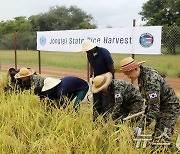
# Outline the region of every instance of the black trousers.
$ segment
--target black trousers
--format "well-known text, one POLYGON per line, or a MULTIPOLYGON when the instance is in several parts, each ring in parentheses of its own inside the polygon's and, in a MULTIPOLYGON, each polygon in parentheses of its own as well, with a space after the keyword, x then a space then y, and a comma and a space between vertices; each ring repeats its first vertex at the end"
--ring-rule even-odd
POLYGON ((96 119, 98 115, 102 115, 106 113, 107 114, 112 108, 114 104, 112 100, 111 99, 109 92, 105 92, 101 91, 100 92, 93 94, 93 118, 96 119))

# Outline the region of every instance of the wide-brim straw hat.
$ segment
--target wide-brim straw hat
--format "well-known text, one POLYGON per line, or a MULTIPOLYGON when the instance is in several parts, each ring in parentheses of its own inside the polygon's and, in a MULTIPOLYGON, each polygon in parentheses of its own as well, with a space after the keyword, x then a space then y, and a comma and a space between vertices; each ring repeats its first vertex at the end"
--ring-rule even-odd
POLYGON ((103 74, 95 77, 93 81, 92 88, 91 86, 92 93, 98 93, 99 92, 104 88, 110 85, 110 84, 112 80, 112 73, 108 72, 108 73, 103 74))
POLYGON ((26 67, 22 67, 18 73, 13 77, 17 78, 21 78, 31 76, 33 73, 34 75, 34 70, 25 68, 26 67))
POLYGON ((76 51, 79 52, 83 52, 88 51, 94 48, 99 45, 99 42, 95 43, 94 43, 89 40, 84 40, 81 45, 81 47, 76 51))
POLYGON ((41 91, 43 92, 49 90, 58 85, 61 81, 60 79, 48 77, 44 80, 44 85, 41 91))
POLYGON ((128 57, 126 58, 122 60, 121 60, 120 64, 121 66, 120 71, 122 72, 126 72, 136 68, 146 62, 147 61, 143 61, 139 62, 135 61, 132 57, 128 57))

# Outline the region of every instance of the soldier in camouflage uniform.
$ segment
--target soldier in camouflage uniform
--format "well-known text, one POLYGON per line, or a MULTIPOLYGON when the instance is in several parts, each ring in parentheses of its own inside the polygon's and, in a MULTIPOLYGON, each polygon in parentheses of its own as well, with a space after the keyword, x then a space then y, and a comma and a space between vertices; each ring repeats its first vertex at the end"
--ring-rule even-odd
POLYGON ((22 68, 21 68, 19 72, 14 76, 16 80, 17 79, 21 79, 21 82, 17 85, 22 91, 25 90, 33 89, 34 91, 37 88, 43 89, 42 88, 44 84, 44 79, 46 79, 38 75, 34 74, 34 71, 30 69, 28 69, 24 67, 22 68))
POLYGON ((147 111, 145 115, 145 121, 141 122, 139 126, 135 129, 135 136, 136 136, 140 135, 141 131, 144 127, 145 123, 144 123, 146 120, 146 126, 150 125, 154 119, 155 120, 156 120, 155 130, 153 135, 158 136, 164 133, 167 133, 170 140, 170 136, 172 136, 176 122, 180 114, 180 102, 174 91, 171 87, 161 75, 155 70, 149 67, 143 67, 142 64, 145 61, 137 63, 133 58, 129 57, 124 59, 121 62, 121 71, 123 71, 125 75, 126 75, 133 80, 134 80, 138 79, 138 83, 140 91, 142 95, 146 100, 147 104, 147 111))
POLYGON ((110 95, 110 100, 109 104, 111 104, 111 107, 109 111, 112 115, 112 119, 115 120, 119 118, 124 118, 129 115, 127 114, 133 114, 142 111, 143 107, 143 100, 141 96, 141 94, 134 86, 134 85, 124 80, 112 79, 112 74, 110 72, 97 76, 94 78, 94 82, 92 86, 92 92, 95 93, 99 92, 100 91, 105 91, 109 93, 110 95))

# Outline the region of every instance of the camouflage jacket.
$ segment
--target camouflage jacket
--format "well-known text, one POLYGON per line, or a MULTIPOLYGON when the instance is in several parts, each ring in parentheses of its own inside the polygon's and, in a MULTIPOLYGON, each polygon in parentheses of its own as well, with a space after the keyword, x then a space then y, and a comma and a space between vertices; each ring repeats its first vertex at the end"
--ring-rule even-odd
POLYGON ((126 81, 122 80, 113 79, 109 89, 110 97, 111 95, 111 100, 114 100, 114 106, 112 110, 112 119, 114 120, 120 117, 121 116, 126 116, 130 113, 134 114, 135 113, 142 111, 143 104, 143 100, 141 94, 137 88, 132 84, 126 81))
MULTIPOLYGON (((142 94, 143 98, 147 99, 146 100, 146 104, 148 105, 148 108, 146 116, 146 123, 147 127, 154 119, 156 119, 161 109, 163 113, 164 112, 169 111, 173 114, 179 114, 179 110, 180 104, 179 100, 176 95, 174 91, 171 87, 161 75, 155 70, 151 68, 147 67, 142 67, 141 65, 140 70, 140 76, 138 77, 138 81, 139 89, 142 94)), ((145 125, 142 123, 139 125, 142 127, 145 125)))
POLYGON ((44 83, 44 80, 45 78, 38 75, 31 75, 29 80, 27 82, 23 82, 20 84, 19 85, 19 86, 21 89, 22 90, 35 89, 33 88, 39 87, 43 87, 44 83))

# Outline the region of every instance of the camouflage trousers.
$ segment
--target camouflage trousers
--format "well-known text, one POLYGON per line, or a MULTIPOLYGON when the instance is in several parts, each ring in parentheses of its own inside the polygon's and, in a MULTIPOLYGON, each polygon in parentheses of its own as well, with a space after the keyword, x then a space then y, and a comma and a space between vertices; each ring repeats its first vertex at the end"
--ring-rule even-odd
POLYGON ((173 103, 169 103, 168 109, 166 109, 162 107, 162 109, 160 111, 156 120, 155 130, 154 131, 154 135, 158 136, 160 134, 164 131, 164 128, 168 128, 168 131, 167 132, 169 136, 172 136, 173 135, 175 126, 179 116, 180 116, 180 101, 178 105, 178 102, 177 104, 173 103))

